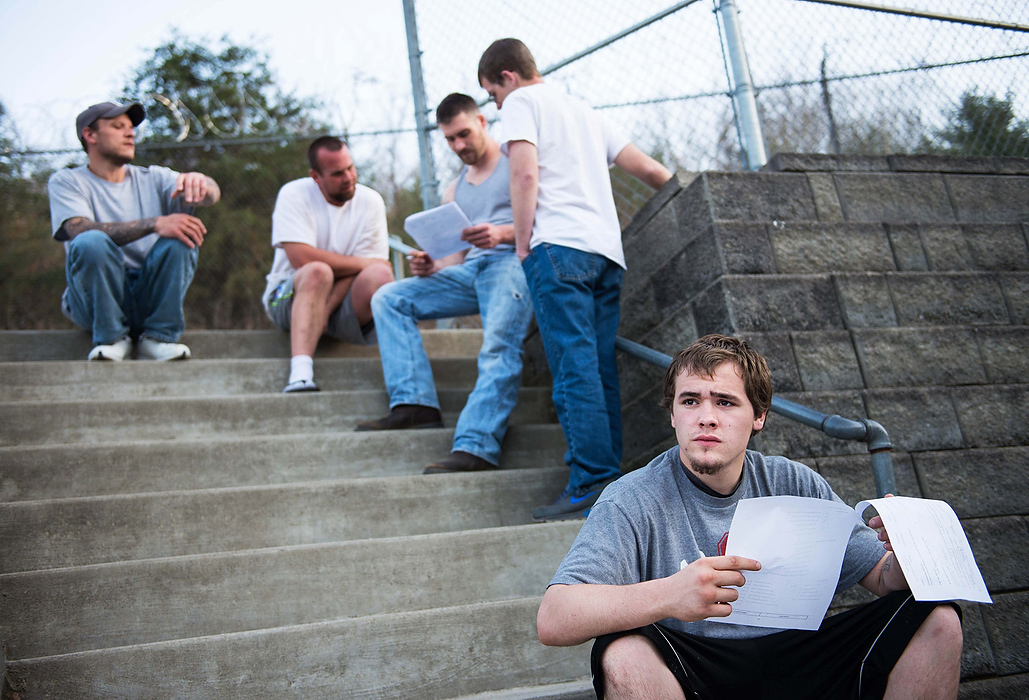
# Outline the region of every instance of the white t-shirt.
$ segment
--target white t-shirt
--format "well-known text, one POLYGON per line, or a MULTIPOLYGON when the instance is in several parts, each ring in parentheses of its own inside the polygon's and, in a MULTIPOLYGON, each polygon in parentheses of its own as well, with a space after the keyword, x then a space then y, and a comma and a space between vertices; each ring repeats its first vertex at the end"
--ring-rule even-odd
POLYGON ((272 217, 272 244, 276 249, 271 272, 267 275, 266 298, 281 281, 295 273, 281 244, 292 242, 304 243, 319 249, 342 255, 388 259, 388 239, 385 204, 380 194, 365 186, 357 183, 354 197, 342 206, 329 204, 312 178, 304 178, 287 183, 280 189, 272 217))
POLYGON ((538 148, 539 168, 538 200, 530 248, 545 242, 603 255, 625 269, 620 229, 610 184, 609 167, 630 141, 608 125, 583 101, 545 83, 539 83, 516 89, 505 98, 500 114, 503 131, 502 151, 507 155, 509 142, 521 140, 534 144, 538 148))

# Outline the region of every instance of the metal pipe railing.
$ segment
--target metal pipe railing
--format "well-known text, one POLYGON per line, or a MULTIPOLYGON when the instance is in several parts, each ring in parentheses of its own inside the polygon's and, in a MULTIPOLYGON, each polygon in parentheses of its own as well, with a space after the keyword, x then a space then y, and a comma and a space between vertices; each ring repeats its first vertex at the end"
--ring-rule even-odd
MULTIPOLYGON (((884 427, 876 421, 865 419, 853 420, 837 415, 828 415, 806 406, 777 396, 773 396, 770 410, 787 418, 816 429, 833 438, 866 442, 871 455, 873 471, 878 497, 883 497, 888 493, 897 494, 896 483, 891 454, 892 444, 884 427)), ((665 354, 621 337, 615 337, 616 348, 628 354, 666 369, 673 359, 665 354)))

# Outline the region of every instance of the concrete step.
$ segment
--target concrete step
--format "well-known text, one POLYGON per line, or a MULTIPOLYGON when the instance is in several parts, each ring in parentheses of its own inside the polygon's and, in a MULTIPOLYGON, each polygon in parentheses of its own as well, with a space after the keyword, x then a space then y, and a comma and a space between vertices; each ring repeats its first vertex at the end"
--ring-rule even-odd
MULTIPOLYGON (((0 448, 0 502, 279 484, 295 482, 419 474, 427 462, 447 454, 453 444, 453 428, 405 431, 297 433, 282 435, 121 442, 116 444, 86 444, 0 448)), ((511 425, 502 444, 501 468, 514 469, 564 464, 561 456, 567 447, 559 424, 511 425)))
MULTIPOLYGON (((384 391, 359 390, 287 395, 280 394, 198 398, 184 397, 78 402, 10 402, 0 404, 0 446, 39 444, 85 443, 93 444, 148 439, 176 440, 227 435, 260 435, 352 430, 358 421, 378 417, 388 412, 388 397, 384 391)), ((532 387, 520 389, 518 403, 511 416, 511 424, 550 422, 556 419, 547 388, 532 387)), ((444 389, 438 392, 445 423, 453 425, 467 398, 468 390, 444 389)))
POLYGON ((530 597, 542 592, 577 534, 582 520, 448 533, 154 559, 0 575, 0 633, 8 659, 22 659, 105 648, 264 629, 371 615, 530 597))
POLYGON ((310 700, 337 698, 396 700, 439 700, 514 688, 581 681, 589 662, 589 645, 567 648, 546 648, 536 639, 535 618, 539 597, 379 615, 273 629, 147 644, 8 662, 7 681, 23 700, 63 697, 85 700, 118 697, 239 700, 292 697, 310 700))
POLYGON ((586 678, 582 680, 543 686, 516 688, 464 696, 452 700, 596 700, 596 696, 590 679, 586 678))
MULTIPOLYGON (((288 334, 273 330, 258 331, 216 330, 187 330, 180 340, 190 346, 194 359, 241 358, 288 358, 290 354, 288 334)), ((29 362, 67 360, 84 362, 92 346, 90 334, 79 330, 57 331, 0 331, 0 362, 29 362)), ((481 329, 422 330, 423 341, 430 357, 474 357, 481 346, 481 329)), ((378 347, 358 346, 322 337, 314 357, 378 357, 378 347)))
MULTIPOLYGON (((289 359, 278 359, 192 360, 188 363, 131 362, 113 363, 70 361, 0 363, 0 384, 3 388, 2 400, 6 402, 19 401, 118 400, 164 397, 191 396, 199 397, 233 395, 280 393, 289 376, 289 359)), ((320 358, 315 366, 316 380, 323 391, 383 389, 383 380, 380 359, 370 358, 320 358)), ((438 358, 431 361, 436 386, 443 389, 473 387, 477 377, 476 363, 466 358, 438 358)))
POLYGON ((352 479, 268 486, 33 501, 0 504, 0 574, 131 560, 425 534, 529 524, 533 507, 551 501, 565 487, 568 475, 557 454, 552 467, 459 474, 352 479))

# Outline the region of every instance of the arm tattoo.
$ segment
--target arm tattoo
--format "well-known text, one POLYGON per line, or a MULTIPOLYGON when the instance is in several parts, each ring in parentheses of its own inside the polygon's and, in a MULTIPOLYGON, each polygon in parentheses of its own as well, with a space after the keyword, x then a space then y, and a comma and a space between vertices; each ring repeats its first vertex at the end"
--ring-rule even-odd
POLYGON ((880 575, 880 584, 882 589, 886 591, 886 577, 891 568, 894 558, 893 553, 888 557, 887 557, 883 564, 880 575))
POLYGON ((73 217, 65 222, 62 227, 67 236, 67 240, 71 240, 80 233, 90 230, 99 230, 107 234, 116 245, 120 246, 139 239, 148 234, 154 232, 157 217, 153 217, 125 222, 95 222, 85 217, 73 217))

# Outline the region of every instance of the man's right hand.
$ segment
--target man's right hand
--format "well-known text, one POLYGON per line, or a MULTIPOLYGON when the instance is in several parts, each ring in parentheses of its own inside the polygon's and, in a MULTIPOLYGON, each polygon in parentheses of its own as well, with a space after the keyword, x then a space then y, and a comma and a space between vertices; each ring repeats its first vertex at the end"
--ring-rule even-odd
POLYGON ((157 217, 154 226, 154 231, 163 237, 177 239, 192 249, 201 245, 207 232, 206 228, 200 219, 194 216, 182 213, 176 213, 168 215, 157 217))
POLYGON ((437 271, 437 266, 435 261, 425 251, 415 251, 410 254, 409 259, 410 267, 412 274, 421 277, 428 277, 437 271))
POLYGON ((755 560, 732 555, 698 559, 664 581, 670 586, 668 602, 670 617, 689 622, 712 617, 725 617, 731 614, 731 603, 738 599, 739 593, 731 586, 742 586, 746 583, 742 571, 759 571, 762 565, 755 560))

